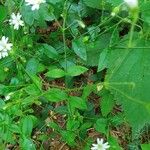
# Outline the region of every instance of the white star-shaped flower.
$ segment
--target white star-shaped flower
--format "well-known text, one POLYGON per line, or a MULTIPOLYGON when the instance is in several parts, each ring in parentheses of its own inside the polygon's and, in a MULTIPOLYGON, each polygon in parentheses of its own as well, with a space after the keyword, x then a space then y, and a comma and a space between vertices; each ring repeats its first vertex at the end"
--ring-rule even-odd
POLYGON ((13 46, 12 43, 8 43, 8 37, 7 39, 4 35, 0 41, 0 59, 5 57, 8 56, 8 51, 10 51, 12 46, 13 46))
POLYGON ((139 7, 138 6, 138 0, 124 0, 125 3, 132 9, 139 7))
POLYGON ((28 4, 25 5, 31 5, 31 7, 32 11, 40 9, 39 8, 41 3, 45 3, 47 1, 43 0, 26 0, 24 1, 28 4))
POLYGON ((105 150, 109 148, 110 146, 107 141, 105 144, 103 139, 101 139, 97 138, 97 144, 92 144, 93 148, 92 146, 91 150, 105 150))
POLYGON ((24 26, 24 22, 21 20, 21 16, 22 17, 20 13, 18 12, 16 16, 13 12, 11 15, 11 19, 9 21, 10 25, 13 25, 14 27, 14 29, 18 30, 19 28, 19 26, 24 26))

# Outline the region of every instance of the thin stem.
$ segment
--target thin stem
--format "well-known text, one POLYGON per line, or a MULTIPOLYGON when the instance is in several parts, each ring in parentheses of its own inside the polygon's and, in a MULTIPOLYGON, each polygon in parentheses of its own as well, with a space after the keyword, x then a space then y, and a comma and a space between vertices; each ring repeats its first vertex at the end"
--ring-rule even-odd
POLYGON ((66 39, 65 31, 66 29, 66 25, 67 11, 67 6, 66 8, 67 2, 69 0, 66 0, 64 4, 63 15, 63 21, 62 30, 63 40, 64 52, 65 66, 65 70, 67 73, 67 52, 66 39))

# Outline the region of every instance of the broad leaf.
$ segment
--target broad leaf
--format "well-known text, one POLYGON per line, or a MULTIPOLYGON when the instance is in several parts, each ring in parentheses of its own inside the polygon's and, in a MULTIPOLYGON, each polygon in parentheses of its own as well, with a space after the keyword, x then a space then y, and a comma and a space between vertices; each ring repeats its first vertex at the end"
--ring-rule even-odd
MULTIPOLYGON (((110 55, 110 60, 108 73, 105 80, 105 87, 111 91, 114 95, 118 103, 122 104, 122 107, 125 113, 127 118, 131 124, 134 130, 135 131, 140 130, 146 123, 150 123, 150 91, 149 93, 150 85, 150 49, 146 47, 150 45, 150 41, 145 41, 144 39, 140 39, 138 40, 133 40, 133 45, 134 45, 141 48, 134 48, 116 49, 113 48, 110 55), (144 47, 146 48, 142 48, 141 47, 144 47)), ((126 42, 121 46, 126 47, 127 47, 128 42, 127 44, 126 42)))

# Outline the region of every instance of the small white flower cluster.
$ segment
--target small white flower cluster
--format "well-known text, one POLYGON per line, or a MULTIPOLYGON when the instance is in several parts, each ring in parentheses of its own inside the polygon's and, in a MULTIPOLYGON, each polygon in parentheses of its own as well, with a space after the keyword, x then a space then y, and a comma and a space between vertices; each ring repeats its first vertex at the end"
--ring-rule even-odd
MULTIPOLYGON (((0 41, 0 59, 4 58, 4 57, 8 56, 8 53, 11 49, 13 45, 12 43, 8 43, 8 37, 3 36, 1 40, 0 41)), ((11 14, 11 18, 9 20, 9 24, 12 25, 15 30, 20 30, 18 29, 22 26, 24 26, 24 22, 25 21, 21 20, 22 16, 19 12, 17 14, 13 13, 11 14)), ((41 3, 46 3, 46 1, 44 0, 25 0, 27 6, 30 5, 31 7, 31 9, 32 11, 40 9, 39 8, 41 3)))
POLYGON ((19 28, 19 26, 24 26, 24 22, 21 20, 21 16, 22 17, 20 13, 18 12, 16 16, 13 12, 11 15, 11 19, 9 21, 10 25, 13 25, 15 30, 18 30, 19 28))
POLYGON ((110 146, 107 141, 105 144, 103 139, 101 139, 97 138, 97 144, 92 144, 93 148, 92 146, 91 150, 105 150, 109 148, 110 148, 110 146))
POLYGON ((32 11, 40 9, 39 8, 41 3, 45 3, 47 1, 43 0, 26 0, 24 1, 28 4, 25 5, 30 5, 32 10, 32 11))

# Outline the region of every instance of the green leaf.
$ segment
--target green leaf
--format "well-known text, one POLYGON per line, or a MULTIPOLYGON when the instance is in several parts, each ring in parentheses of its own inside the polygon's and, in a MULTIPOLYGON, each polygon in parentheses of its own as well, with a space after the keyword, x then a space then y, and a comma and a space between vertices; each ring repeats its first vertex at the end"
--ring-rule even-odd
POLYGON ((110 0, 106 0, 107 2, 116 7, 120 5, 122 2, 122 0, 112 0, 114 1, 110 0))
POLYGON ((52 69, 45 74, 47 77, 56 78, 60 78, 64 76, 65 76, 65 71, 64 71, 61 69, 52 69))
POLYGON ((68 99, 70 104, 71 108, 74 108, 72 109, 77 108, 83 110, 87 109, 87 104, 85 100, 79 97, 72 96, 68 99))
POLYGON ((40 94, 40 90, 33 84, 30 85, 23 89, 30 95, 39 95, 40 94))
POLYGON ((74 131, 76 131, 79 127, 80 126, 80 122, 77 120, 72 119, 68 119, 67 122, 67 130, 74 131))
POLYGON ((49 58, 54 59, 54 60, 58 58, 58 52, 55 50, 56 49, 51 46, 47 44, 43 44, 44 52, 49 58))
POLYGON ((102 94, 101 105, 101 111, 103 116, 107 116, 112 110, 115 104, 113 97, 113 95, 112 95, 107 91, 106 91, 102 94))
POLYGON ((101 7, 100 8, 102 1, 103 0, 83 0, 84 3, 88 6, 94 8, 100 9, 101 7))
POLYGON ((25 5, 24 4, 21 8, 21 13, 24 20, 26 24, 31 25, 29 26, 33 25, 35 17, 37 14, 37 12, 35 12, 33 13, 30 7, 25 5))
POLYGON ((73 146, 74 146, 76 142, 75 143, 76 134, 74 132, 70 131, 61 131, 61 133, 63 140, 67 142, 68 145, 73 146))
POLYGON ((31 117, 29 116, 24 116, 26 117, 22 118, 21 123, 21 131, 23 136, 30 137, 32 132, 33 126, 33 121, 31 117))
POLYGON ((59 125, 52 121, 51 121, 47 123, 47 126, 59 132, 61 132, 62 129, 61 129, 59 125))
POLYGON ((80 66, 72 66, 67 69, 67 74, 65 75, 72 76, 78 76, 82 74, 88 70, 86 67, 80 66))
POLYGON ((27 72, 28 75, 32 81, 35 86, 41 91, 42 91, 42 82, 40 78, 36 75, 34 75, 29 72, 27 72))
POLYGON ((36 74, 38 71, 39 61, 37 59, 33 58, 29 59, 29 61, 27 63, 26 68, 27 72, 31 73, 32 74, 36 74))
POLYGON ((150 26, 150 9, 149 11, 150 6, 150 2, 148 1, 146 2, 142 2, 142 5, 140 5, 141 12, 142 16, 141 14, 143 20, 145 21, 143 22, 147 22, 150 26))
POLYGON ((141 145, 142 149, 143 150, 150 150, 150 144, 143 144, 141 145))
POLYGON ((101 133, 105 133, 103 134, 107 135, 107 120, 102 118, 100 120, 99 118, 96 122, 95 126, 94 126, 97 131, 101 133))
POLYGON ((36 150, 35 144, 34 144, 32 140, 27 138, 22 139, 20 141, 20 145, 22 149, 23 150, 36 150))
POLYGON ((75 53, 82 59, 86 61, 87 59, 86 46, 84 43, 82 38, 75 40, 72 42, 72 47, 75 53))
POLYGON ((113 136, 109 136, 108 142, 111 148, 111 150, 123 150, 122 147, 120 147, 119 143, 118 145, 118 140, 114 137, 113 136))
POLYGON ((57 102, 65 100, 68 98, 67 94, 62 90, 56 88, 52 88, 48 90, 44 95, 44 97, 46 97, 48 101, 55 102, 57 102))
POLYGON ((107 57, 108 55, 108 49, 104 49, 100 54, 100 56, 98 66, 98 72, 101 71, 107 67, 108 61, 107 57))
POLYGON ((88 85, 83 89, 82 98, 84 99, 88 98, 88 97, 93 91, 93 86, 89 85, 88 85))
MULTIPOLYGON (((133 128, 134 133, 140 130, 146 123, 150 123, 150 98, 149 100, 150 94, 149 90, 150 88, 150 70, 149 59, 150 57, 149 48, 146 48, 150 45, 150 41, 146 41, 145 39, 140 39, 137 37, 135 37, 136 39, 132 41, 135 47, 145 47, 145 48, 117 49, 113 49, 110 54, 109 57, 109 68, 105 81, 105 88, 106 88, 111 91, 114 95, 116 100, 121 104, 126 116, 126 117, 131 124, 133 128)), ((128 42, 122 42, 123 47, 127 46, 128 42)), ((123 41, 129 41, 124 39, 123 39, 123 41)))
POLYGON ((87 62, 86 60, 87 65, 92 66, 97 66, 99 62, 101 52, 106 53, 102 51, 104 51, 104 49, 108 49, 109 43, 110 45, 111 34, 109 33, 105 34, 104 34, 99 37, 96 39, 94 40, 96 41, 92 41, 88 43, 87 42, 86 48, 87 46, 87 62))
POLYGON ((0 6, 0 22, 4 20, 7 16, 7 11, 6 7, 2 6, 1 4, 0 6))
POLYGON ((53 4, 56 4, 62 1, 63 0, 47 0, 47 2, 49 2, 53 4))

